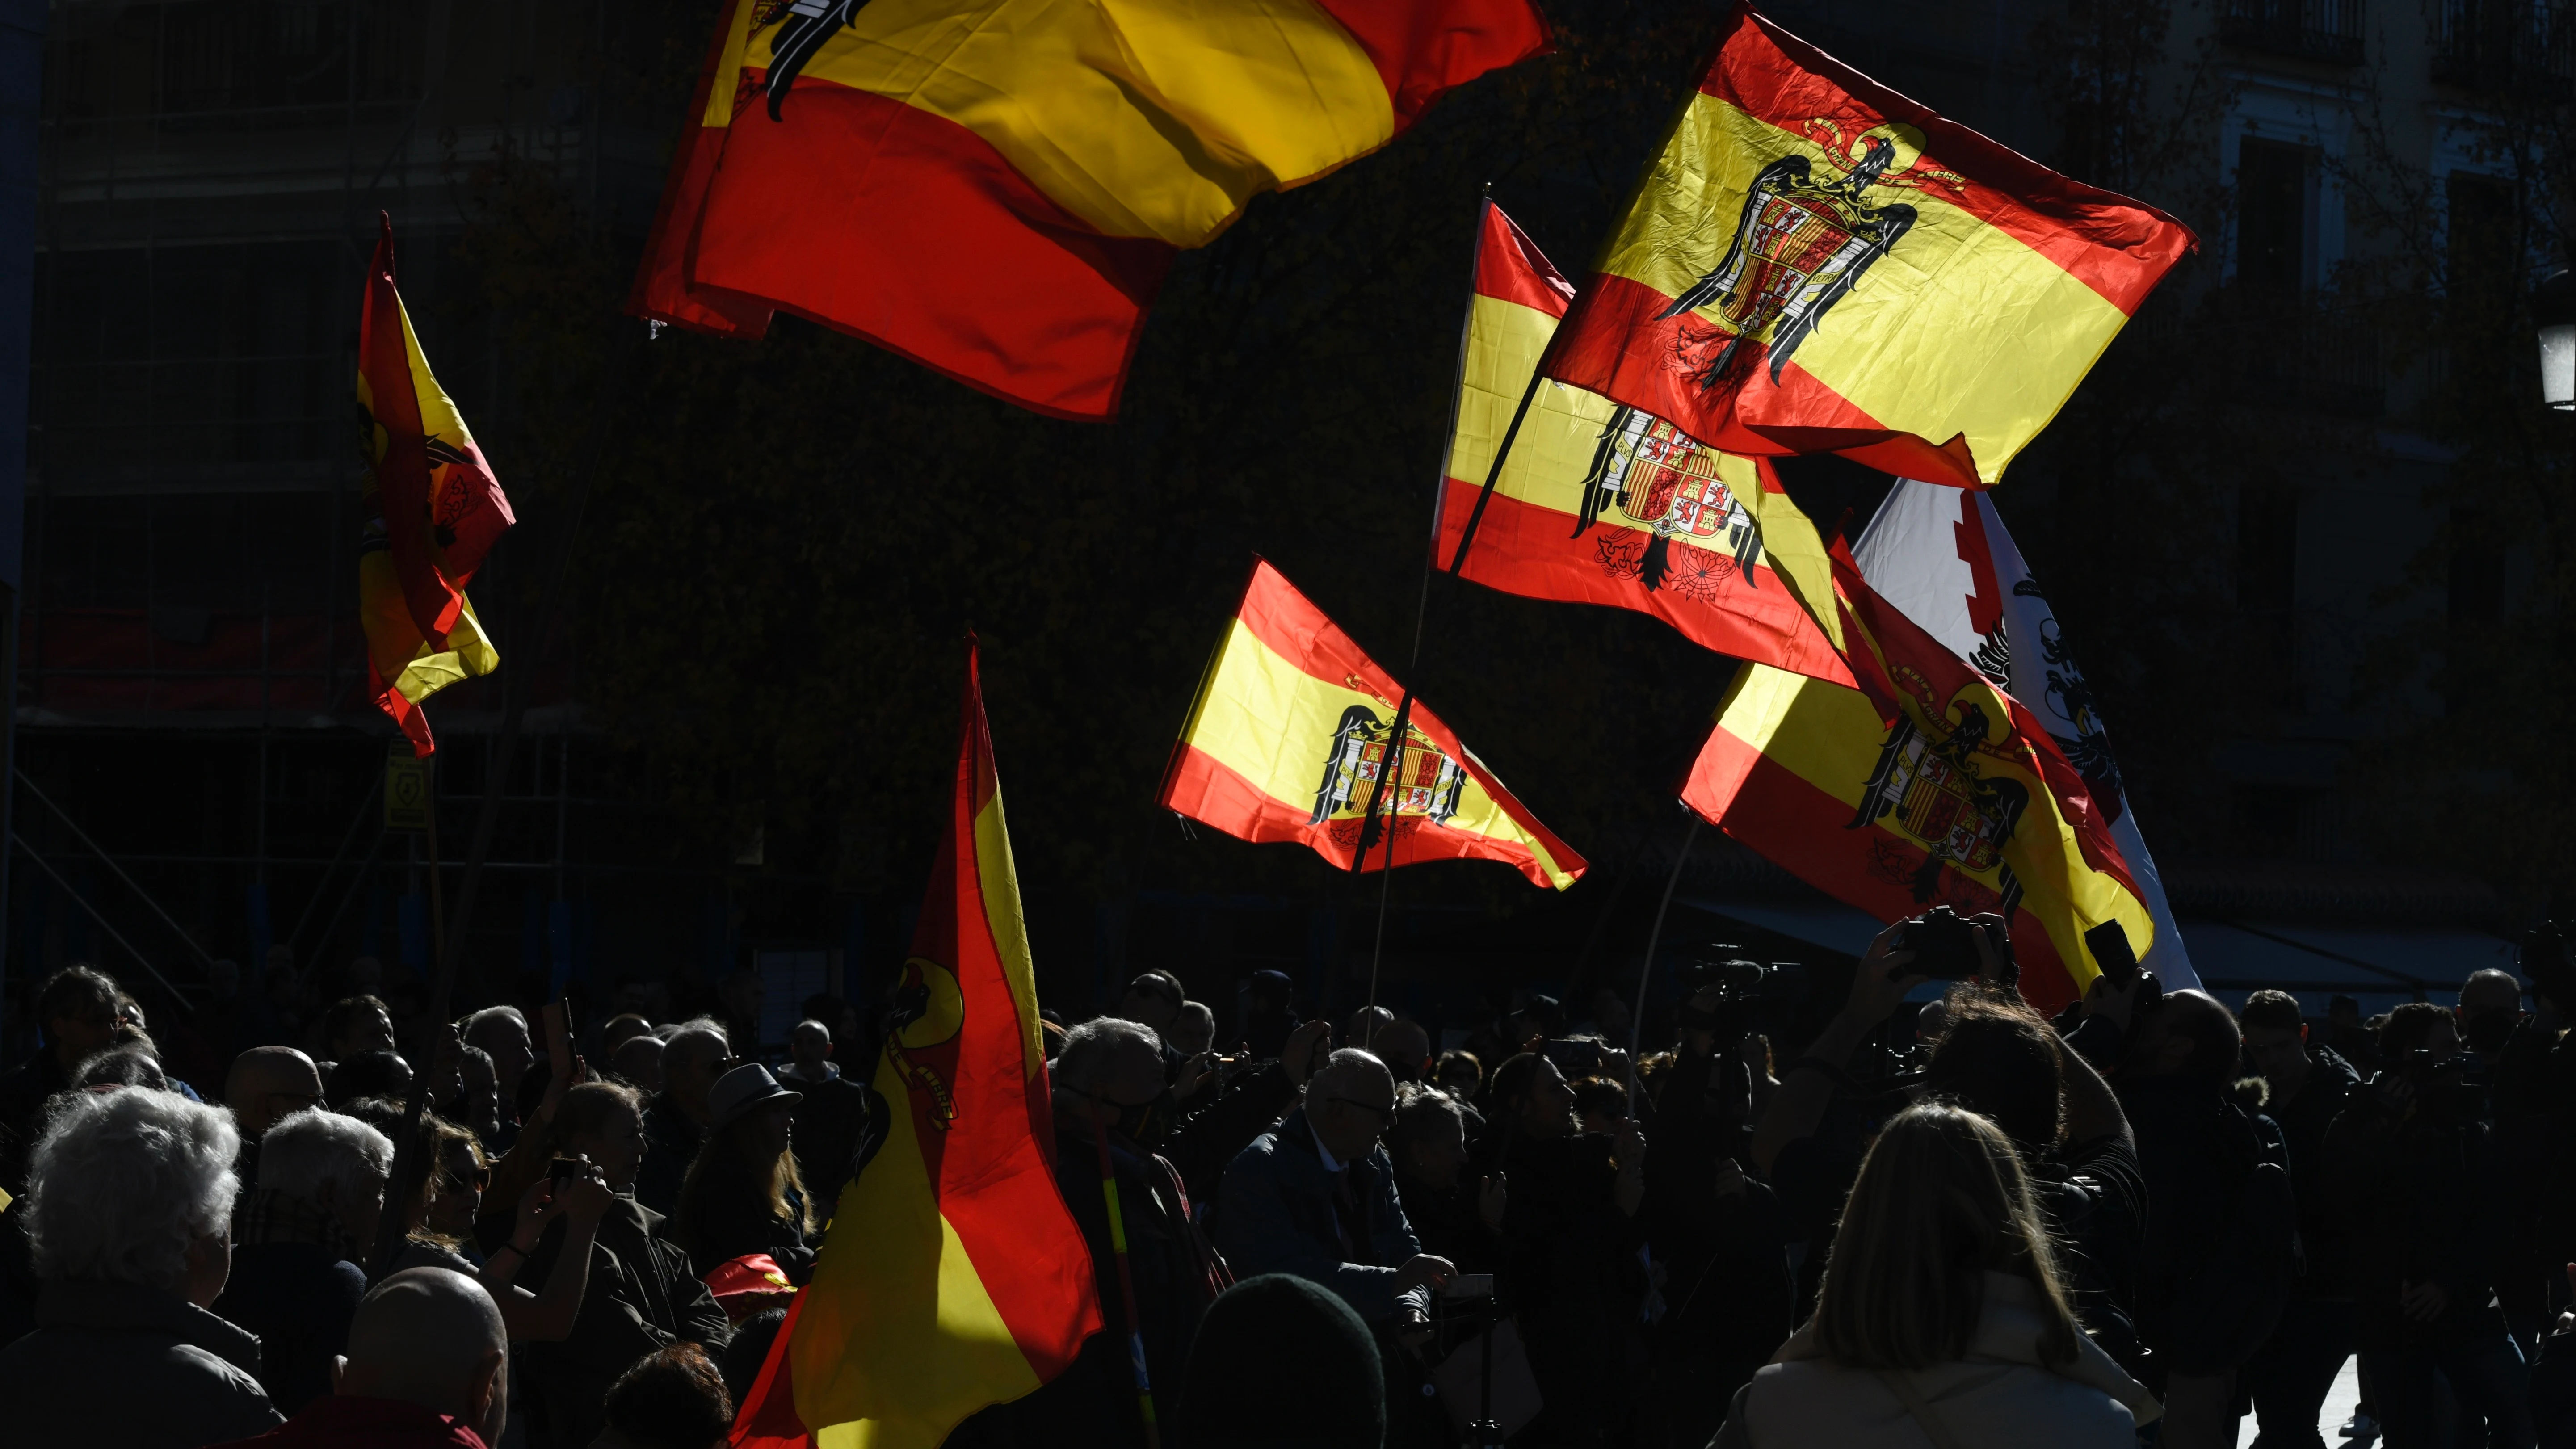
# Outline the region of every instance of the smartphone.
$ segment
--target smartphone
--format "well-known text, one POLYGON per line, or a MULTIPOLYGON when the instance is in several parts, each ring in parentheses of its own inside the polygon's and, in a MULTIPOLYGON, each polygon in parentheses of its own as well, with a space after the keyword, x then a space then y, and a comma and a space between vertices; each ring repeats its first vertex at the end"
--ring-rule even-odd
POLYGON ((2116 921, 2107 921, 2083 933, 2084 941, 2102 975, 2115 988, 2126 988, 2138 975, 2140 964, 2122 925, 2116 921))
POLYGON ((1440 1290, 1441 1296, 1452 1299, 1481 1298, 1491 1297, 1494 1293, 1494 1275, 1490 1273, 1462 1273, 1455 1276, 1450 1283, 1440 1290))
POLYGON ((556 1185, 585 1176, 589 1165, 581 1159, 557 1156, 550 1159, 547 1176, 556 1185))

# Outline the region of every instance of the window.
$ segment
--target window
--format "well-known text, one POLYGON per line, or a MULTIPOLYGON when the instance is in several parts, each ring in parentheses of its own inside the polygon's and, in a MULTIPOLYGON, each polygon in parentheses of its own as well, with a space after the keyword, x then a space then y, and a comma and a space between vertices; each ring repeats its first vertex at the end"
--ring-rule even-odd
POLYGON ((2473 306, 2498 303, 2508 306, 2523 269, 2516 263, 2522 249, 2519 224, 2510 181, 2455 171, 2446 178, 2446 283, 2453 300, 2473 306))
POLYGON ((2258 688, 2268 687, 2272 705, 2295 713, 2305 709, 2305 696, 2299 680, 2296 618, 2300 496, 2295 489, 2275 485, 2240 488, 2237 511, 2237 601, 2249 680, 2258 688))
POLYGON ((2248 290, 2272 298, 2295 299, 2310 285, 2311 219, 2311 159, 2307 148, 2249 139, 2241 143, 2237 176, 2238 240, 2236 264, 2238 283, 2248 290))

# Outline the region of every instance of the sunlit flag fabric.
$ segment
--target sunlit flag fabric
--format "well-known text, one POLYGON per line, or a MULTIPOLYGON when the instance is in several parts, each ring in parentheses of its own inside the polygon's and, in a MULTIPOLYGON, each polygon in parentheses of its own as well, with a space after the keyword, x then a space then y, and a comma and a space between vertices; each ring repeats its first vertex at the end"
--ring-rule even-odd
POLYGON ((890 1108, 883 1144, 841 1196, 816 1266, 747 1397, 731 1443, 773 1449, 809 1444, 857 1449, 934 1449, 972 1412, 1029 1394, 1062 1371, 1102 1321, 1089 1251, 1055 1184, 1050 1096, 1029 950, 974 659, 970 650, 952 808, 873 1083, 890 1108))
POLYGON ((2154 943, 2140 958, 2169 990, 2200 985, 2146 843, 2124 794, 2120 771, 2086 678, 2063 639, 2051 605, 2001 521, 1993 496, 1899 479, 1852 550, 1870 589, 2024 705, 2045 731, 2045 742, 2070 762, 2110 823, 2111 836, 2156 925, 2154 943))
POLYGON ((361 451, 368 470, 361 501, 362 533, 358 554, 360 617, 367 644, 370 697, 399 725, 420 757, 433 753, 435 741, 420 703, 446 685, 494 671, 500 659, 463 592, 491 547, 515 521, 507 501, 454 405, 433 376, 395 286, 393 227, 383 215, 362 301, 356 393, 361 451))
POLYGON ((1248 841, 1304 843, 1338 867, 1350 869, 1373 797, 1380 821, 1393 814, 1391 843, 1373 843, 1363 869, 1443 859, 1486 859, 1511 864, 1537 885, 1566 889, 1588 864, 1542 825, 1418 698, 1405 713, 1405 740, 1391 751, 1389 738, 1403 704, 1401 687, 1271 565, 1261 561, 1200 687, 1158 793, 1160 805, 1248 841), (1377 784, 1391 754, 1395 762, 1383 793, 1377 784))
POLYGON ((1547 27, 1527 0, 980 0, 732 0, 725 6, 630 303, 638 314, 719 333, 759 337, 779 310, 861 336, 971 385, 1048 415, 1092 419, 1112 415, 1144 315, 1176 250, 1207 244, 1258 194, 1316 178, 1389 142, 1447 89, 1547 49, 1547 27))
POLYGON ((2065 178, 1885 88, 1739 5, 1714 57, 1557 337, 1546 374, 1642 409, 1717 447, 1761 454, 1841 452, 1891 472, 1965 486, 1991 485, 2048 421, 2164 273, 2195 244, 2187 227, 2153 208, 2065 178))
POLYGON ((1707 448, 1661 419, 1567 384, 1542 384, 1524 412, 1518 407, 1574 290, 1501 209, 1484 206, 1451 449, 1441 492, 1437 564, 1481 584, 1527 596, 1613 606, 1651 614, 1711 650, 1849 684, 1852 677, 1819 619, 1831 622, 1829 566, 1815 530, 1756 460, 1707 448), (1491 465, 1507 433, 1512 440, 1499 476, 1491 465), (1813 590, 1816 613, 1801 604, 1799 590, 1813 590))
POLYGON ((1942 904, 1964 915, 1992 912, 2008 919, 2026 999, 2049 1010, 2075 1000, 2099 972, 2083 933, 2115 920, 2142 958, 2154 945, 2155 925, 2085 785, 2025 708, 1868 588, 1844 554, 1835 580, 1859 691, 1748 663, 1738 674, 1684 786, 1683 801, 1735 838, 1817 888, 1887 922, 1942 904))

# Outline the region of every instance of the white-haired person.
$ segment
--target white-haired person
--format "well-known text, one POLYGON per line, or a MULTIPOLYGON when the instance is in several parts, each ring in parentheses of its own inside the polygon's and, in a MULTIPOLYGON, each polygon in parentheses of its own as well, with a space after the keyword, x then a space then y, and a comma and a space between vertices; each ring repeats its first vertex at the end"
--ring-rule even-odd
POLYGON ((213 1309, 261 1340, 260 1380, 278 1410, 291 1416, 314 1398, 330 1392, 332 1360, 343 1351, 351 1322, 369 1281, 364 1268, 383 1211, 394 1146, 381 1132, 353 1118, 322 1110, 289 1115, 270 1129, 260 1144, 258 1185, 234 1223, 236 1240, 231 1281, 213 1309))
POLYGON ((225 1287, 230 1261, 227 1227, 237 1187, 231 1168, 239 1144, 230 1114, 160 1090, 112 1089, 74 1093, 57 1104, 32 1157, 30 1197, 12 1210, 23 1214, 39 1289, 35 1329, 0 1351, 0 1399, 12 1444, 116 1444, 137 1449, 176 1449, 262 1432, 281 1420, 255 1375, 262 1356, 257 1338, 207 1310, 225 1287))

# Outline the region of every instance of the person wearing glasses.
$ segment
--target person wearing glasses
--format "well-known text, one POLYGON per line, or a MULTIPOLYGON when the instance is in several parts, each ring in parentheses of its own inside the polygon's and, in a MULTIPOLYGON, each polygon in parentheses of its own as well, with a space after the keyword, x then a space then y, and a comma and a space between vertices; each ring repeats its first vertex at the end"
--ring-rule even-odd
POLYGON ((73 1072, 83 1060, 116 1044, 120 1027, 127 1024, 130 1006, 117 981, 91 966, 75 965, 53 973, 39 990, 32 1015, 42 1028, 44 1047, 0 1079, 0 1189, 22 1194, 26 1190, 25 1158, 45 1127, 44 1110, 47 1100, 70 1085, 73 1072))
MULTIPOLYGON (((442 1268, 476 1278, 499 1306, 510 1340, 558 1342, 570 1335, 590 1276, 588 1247, 615 1198, 596 1167, 581 1158, 586 1174, 562 1179, 540 1178, 521 1195, 508 1241, 485 1257, 475 1250, 475 1221, 493 1173, 477 1139, 469 1130, 426 1112, 419 1121, 420 1160, 434 1165, 403 1203, 405 1239, 388 1272, 417 1268, 442 1268), (566 1221, 566 1240, 577 1248, 566 1270, 549 1278, 541 1295, 515 1286, 515 1279, 549 1224, 559 1217, 566 1221)), ((404 1104, 376 1097, 350 1104, 349 1113, 390 1136, 401 1131, 404 1104)))
POLYGON ((1336 1292, 1365 1322, 1406 1335, 1427 1330, 1429 1294, 1456 1276, 1450 1261, 1423 1253, 1399 1201, 1391 1160, 1379 1142, 1395 1115, 1395 1082, 1386 1065, 1368 1051, 1347 1048, 1334 1052, 1306 1084, 1301 1105, 1237 1156, 1224 1174, 1214 1216, 1214 1238, 1238 1278, 1286 1272, 1336 1292))

